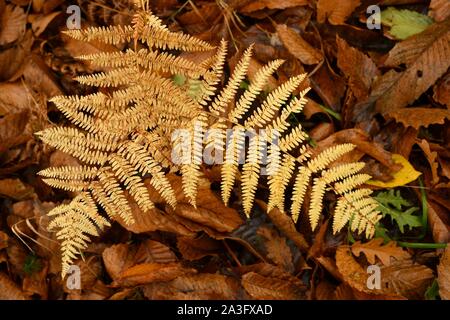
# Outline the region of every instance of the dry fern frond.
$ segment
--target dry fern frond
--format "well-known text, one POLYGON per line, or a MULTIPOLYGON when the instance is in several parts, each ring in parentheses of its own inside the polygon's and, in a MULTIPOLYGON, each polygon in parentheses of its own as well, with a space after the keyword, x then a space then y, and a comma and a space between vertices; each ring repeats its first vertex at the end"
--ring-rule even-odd
POLYGON ((291 96, 305 78, 305 74, 292 77, 271 92, 263 99, 262 94, 271 76, 283 64, 282 60, 272 61, 257 71, 247 90, 239 89, 241 83, 247 76, 253 47, 246 50, 225 85, 220 88, 227 51, 227 43, 223 40, 212 57, 198 64, 181 57, 179 51, 201 51, 214 49, 208 43, 190 36, 172 32, 148 11, 149 1, 136 1, 136 12, 129 26, 99 27, 67 31, 67 35, 82 41, 95 40, 114 45, 124 43, 130 46, 122 52, 107 52, 79 57, 108 71, 77 77, 81 84, 106 88, 107 93, 96 93, 85 96, 55 97, 51 100, 75 127, 50 128, 37 134, 44 142, 77 158, 83 165, 79 167, 62 167, 45 169, 39 173, 50 186, 78 193, 71 203, 58 206, 49 213, 53 219, 50 226, 62 242, 63 261, 63 276, 81 250, 85 249, 90 238, 109 224, 108 219, 120 218, 127 224, 134 223, 131 200, 137 204, 144 212, 154 208, 144 178, 172 208, 178 203, 175 192, 166 176, 167 171, 182 173, 182 192, 195 207, 203 165, 203 150, 212 150, 211 155, 224 154, 225 159, 221 169, 221 192, 224 203, 228 203, 239 173, 244 213, 250 218, 258 184, 263 173, 268 173, 269 196, 268 209, 277 207, 284 212, 291 179, 293 183, 290 212, 295 223, 304 207, 309 207, 307 213, 313 230, 320 222, 325 192, 334 192, 338 197, 333 220, 333 231, 338 232, 348 223, 353 231, 364 232, 370 237, 380 216, 368 189, 356 189, 369 179, 368 175, 358 173, 365 164, 356 162, 333 167, 333 162, 356 146, 349 144, 336 145, 313 156, 312 148, 307 144, 308 136, 301 125, 291 125, 290 115, 301 112, 306 102, 307 88, 296 97, 291 96), (312 189, 309 204, 304 204, 308 188, 312 189), (187 144, 179 133, 180 129, 189 136, 187 144), (186 80, 180 85, 174 81, 176 75, 186 80), (98 213, 99 207, 105 211, 107 218, 98 213), (246 149, 246 135, 252 133, 246 149), (174 160, 174 155, 180 155, 180 162, 174 160), (229 138, 226 129, 233 130, 229 138))

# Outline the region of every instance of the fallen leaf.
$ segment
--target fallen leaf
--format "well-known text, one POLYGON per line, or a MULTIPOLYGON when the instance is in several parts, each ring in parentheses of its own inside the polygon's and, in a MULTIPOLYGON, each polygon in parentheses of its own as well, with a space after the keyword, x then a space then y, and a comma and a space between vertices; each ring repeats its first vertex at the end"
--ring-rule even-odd
POLYGON ((283 1, 277 0, 254 0, 249 3, 238 10, 243 13, 248 13, 260 10, 267 8, 268 9, 284 9, 297 6, 303 6, 309 4, 309 0, 281 0, 283 1))
POLYGON ((397 247, 396 243, 392 241, 384 245, 383 244, 383 238, 376 238, 366 243, 362 243, 359 241, 355 243, 351 246, 352 253, 356 256, 360 256, 363 252, 367 259, 370 264, 376 264, 376 256, 384 265, 389 266, 391 263, 391 258, 393 257, 397 260, 401 260, 411 258, 410 254, 399 247, 397 247))
POLYGON ((439 23, 435 23, 421 33, 415 35, 397 44, 389 53, 385 66, 394 67, 403 63, 407 65, 407 69, 403 72, 397 74, 394 82, 390 82, 388 88, 380 97, 376 103, 376 110, 383 114, 398 109, 402 108, 412 103, 440 78, 450 67, 450 59, 446 59, 450 54, 450 19, 439 23))
POLYGON ((349 246, 339 246, 336 252, 336 265, 340 274, 341 274, 344 281, 348 283, 351 287, 363 292, 369 293, 373 293, 367 286, 368 274, 359 263, 357 263, 352 254, 349 246))
POLYGON ((12 198, 16 200, 22 200, 29 197, 34 193, 34 189, 30 186, 25 184, 19 179, 2 179, 0 182, 0 196, 4 196, 12 198))
POLYGON ((450 17, 450 2, 447 0, 431 0, 429 8, 430 9, 428 13, 430 17, 432 17, 435 21, 439 22, 443 21, 449 17, 450 17))
POLYGON ((398 164, 402 164, 403 168, 393 174, 393 179, 387 182, 376 180, 370 180, 365 183, 383 188, 394 188, 399 186, 403 186, 417 179, 421 174, 420 172, 416 171, 409 161, 402 156, 398 154, 393 154, 392 159, 398 164))
POLYGON ((389 266, 381 266, 381 291, 385 294, 395 294, 403 296, 409 299, 423 299, 426 290, 429 286, 434 278, 433 271, 426 266, 415 263, 411 260, 402 260, 400 261, 395 261, 389 266))
POLYGON ((346 1, 334 0, 318 0, 317 5, 317 18, 318 22, 323 23, 327 20, 334 25, 339 25, 344 24, 347 19, 358 6, 360 5, 361 1, 359 0, 350 0, 346 1))
POLYGON ((142 264, 138 264, 123 271, 117 279, 113 282, 112 286, 133 286, 151 283, 153 282, 170 281, 176 278, 188 274, 196 273, 195 269, 184 268, 178 263, 169 263, 165 264, 155 263, 144 263, 142 264))
POLYGON ((428 204, 428 222, 430 226, 430 228, 432 232, 433 240, 437 243, 446 243, 450 242, 450 231, 446 225, 442 220, 433 207, 433 203, 429 201, 428 204))
POLYGON ((281 41, 285 47, 292 55, 298 59, 303 63, 309 65, 318 64, 323 58, 321 52, 313 47, 307 42, 293 29, 284 24, 282 25, 276 25, 276 30, 279 37, 281 41))
POLYGON ((59 15, 61 14, 60 10, 46 15, 39 15, 35 17, 31 21, 33 33, 37 36, 41 35, 46 29, 49 24, 59 15))
POLYGON ((6 7, 4 12, 2 12, 2 16, 0 20, 0 45, 2 45, 14 42, 20 38, 25 34, 26 20, 26 15, 23 9, 20 7, 9 4, 6 7))
POLYGON ((371 87, 374 78, 379 75, 378 69, 372 59, 357 49, 348 45, 347 42, 339 37, 336 40, 338 49, 337 58, 338 66, 348 79, 349 85, 358 100, 367 97, 371 87))
POLYGON ((145 296, 149 299, 192 300, 233 300, 238 299, 239 289, 239 285, 237 281, 231 277, 217 274, 200 273, 202 274, 183 275, 169 282, 149 284, 144 287, 143 291, 145 296))
POLYGON ((292 259, 292 254, 290 249, 286 242, 286 239, 278 234, 278 232, 274 229, 263 226, 257 230, 257 234, 261 236, 265 239, 264 243, 267 251, 267 257, 273 262, 287 271, 291 273, 294 271, 294 267, 292 259))
POLYGON ((390 27, 388 34, 392 36, 397 39, 404 40, 415 34, 417 34, 423 31, 430 25, 433 23, 433 20, 427 16, 414 11, 408 10, 399 10, 393 7, 389 7, 381 12, 381 20, 382 24, 390 27))
POLYGON ((244 266, 239 269, 243 274, 241 282, 244 288, 251 297, 255 299, 291 300, 305 299, 305 287, 300 280, 278 267, 269 264, 261 263, 260 264, 244 266))
POLYGON ((14 282, 10 280, 10 279, 7 275, 2 272, 0 272, 0 300, 27 300, 27 298, 24 294, 14 282))
POLYGON ((431 108, 417 107, 411 108, 394 110, 385 114, 385 118, 393 118, 397 122, 402 123, 406 127, 412 127, 418 129, 421 127, 427 127, 432 124, 444 124, 446 119, 450 119, 450 110, 442 109, 431 108))
POLYGON ((181 237, 181 236, 177 238, 177 246, 183 258, 191 261, 198 260, 206 256, 217 256, 222 248, 218 241, 205 236, 199 238, 181 237))
POLYGON ((8 240, 9 238, 7 234, 2 231, 0 231, 0 250, 1 250, 8 247, 8 240))
POLYGON ((447 106, 447 109, 450 109, 450 72, 447 72, 436 84, 433 89, 434 95, 433 94, 433 99, 439 103, 440 103, 447 106))
POLYGON ((438 158, 438 154, 437 152, 433 152, 431 151, 429 143, 424 139, 423 139, 419 142, 417 142, 417 145, 421 148, 424 153, 426 158, 430 165, 432 176, 432 184, 435 185, 440 182, 439 181, 438 169, 439 167, 438 158))
POLYGON ((437 279, 439 287, 439 294, 442 300, 450 300, 450 244, 448 244, 443 254, 437 267, 437 271, 438 275, 437 279))

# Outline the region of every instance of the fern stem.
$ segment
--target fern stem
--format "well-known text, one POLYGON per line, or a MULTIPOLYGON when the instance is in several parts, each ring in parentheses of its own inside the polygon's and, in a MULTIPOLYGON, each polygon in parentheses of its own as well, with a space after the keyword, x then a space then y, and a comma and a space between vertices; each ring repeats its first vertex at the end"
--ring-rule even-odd
POLYGON ((408 248, 425 249, 443 249, 447 247, 447 244, 445 243, 421 243, 403 242, 397 242, 398 245, 402 247, 408 248))

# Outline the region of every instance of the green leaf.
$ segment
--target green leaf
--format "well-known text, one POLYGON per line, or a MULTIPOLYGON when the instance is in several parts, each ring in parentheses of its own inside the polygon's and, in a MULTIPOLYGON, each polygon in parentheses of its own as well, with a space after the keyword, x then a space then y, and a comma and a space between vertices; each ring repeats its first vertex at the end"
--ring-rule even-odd
POLYGON ((402 197, 400 191, 394 192, 394 190, 390 190, 389 192, 380 192, 377 196, 373 197, 379 202, 378 210, 383 214, 383 217, 390 216, 391 220, 397 224, 399 228, 401 233, 405 233, 405 226, 408 226, 410 229, 414 227, 422 227, 422 219, 418 216, 412 214, 417 211, 418 211, 419 207, 411 207, 404 211, 403 206, 407 207, 412 205, 406 200, 402 197))
POLYGON ((186 77, 182 75, 177 74, 173 76, 173 79, 172 77, 174 83, 178 86, 182 86, 184 85, 186 81, 186 77))
POLYGON ((384 240, 384 244, 392 240, 391 239, 388 234, 388 229, 385 228, 383 224, 379 223, 378 222, 375 226, 375 238, 381 238, 384 240))
POLYGON ((389 205, 394 206, 397 210, 401 210, 403 206, 408 207, 412 206, 412 204, 401 196, 400 190, 396 191, 392 189, 386 192, 379 192, 375 198, 378 202, 385 206, 389 205))
POLYGON ((425 294, 425 299, 428 300, 437 300, 437 298, 439 295, 439 288, 438 283, 436 279, 435 278, 433 282, 430 286, 426 291, 425 294))
POLYGON ((433 23, 433 20, 427 16, 414 11, 406 10, 399 10, 393 7, 390 7, 385 10, 381 12, 381 20, 384 25, 391 27, 389 33, 397 39, 403 40, 411 36, 419 33, 423 31, 430 25, 433 23))

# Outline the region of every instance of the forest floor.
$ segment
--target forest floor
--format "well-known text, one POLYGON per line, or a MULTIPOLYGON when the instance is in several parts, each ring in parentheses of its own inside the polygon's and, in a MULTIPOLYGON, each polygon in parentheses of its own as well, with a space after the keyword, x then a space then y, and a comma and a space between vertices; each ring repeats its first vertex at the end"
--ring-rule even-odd
MULTIPOLYGON (((134 10, 130 0, 65 1, 61 0, 0 0, 0 299, 338 299, 450 299, 450 250, 446 245, 450 240, 450 2, 446 0, 275 0, 218 0, 214 1, 152 0, 151 10, 173 31, 181 31, 214 44, 225 38, 229 44, 226 70, 232 70, 245 49, 254 43, 254 53, 250 65, 249 78, 261 66, 274 59, 286 60, 268 84, 272 88, 298 74, 307 73, 310 90, 303 114, 296 118, 310 135, 310 145, 326 147, 349 142, 358 146, 346 159, 366 162, 364 171, 373 177, 369 185, 384 217, 377 225, 375 238, 370 241, 348 230, 333 235, 329 213, 336 199, 327 195, 320 227, 312 231, 305 215, 295 225, 289 216, 275 209, 266 214, 267 189, 258 188, 252 219, 245 220, 237 195, 227 208, 219 199, 220 173, 213 168, 205 168, 205 179, 200 191, 197 209, 186 206, 184 214, 165 212, 164 221, 147 216, 130 226, 115 222, 91 244, 75 264, 81 269, 81 288, 61 277, 61 258, 58 240, 46 229, 49 210, 72 197, 73 193, 53 190, 36 173, 50 166, 77 165, 77 160, 44 144, 34 133, 52 126, 69 123, 49 99, 57 95, 92 94, 92 89, 77 83, 73 78, 96 71, 90 65, 74 58, 81 55, 119 49, 97 43, 83 43, 63 35, 68 19, 76 19, 76 11, 66 9, 75 4, 81 9, 81 27, 129 24, 134 10)), ((179 176, 169 176, 174 185, 181 185, 179 176)), ((188 58, 202 60, 193 53, 188 58)))

